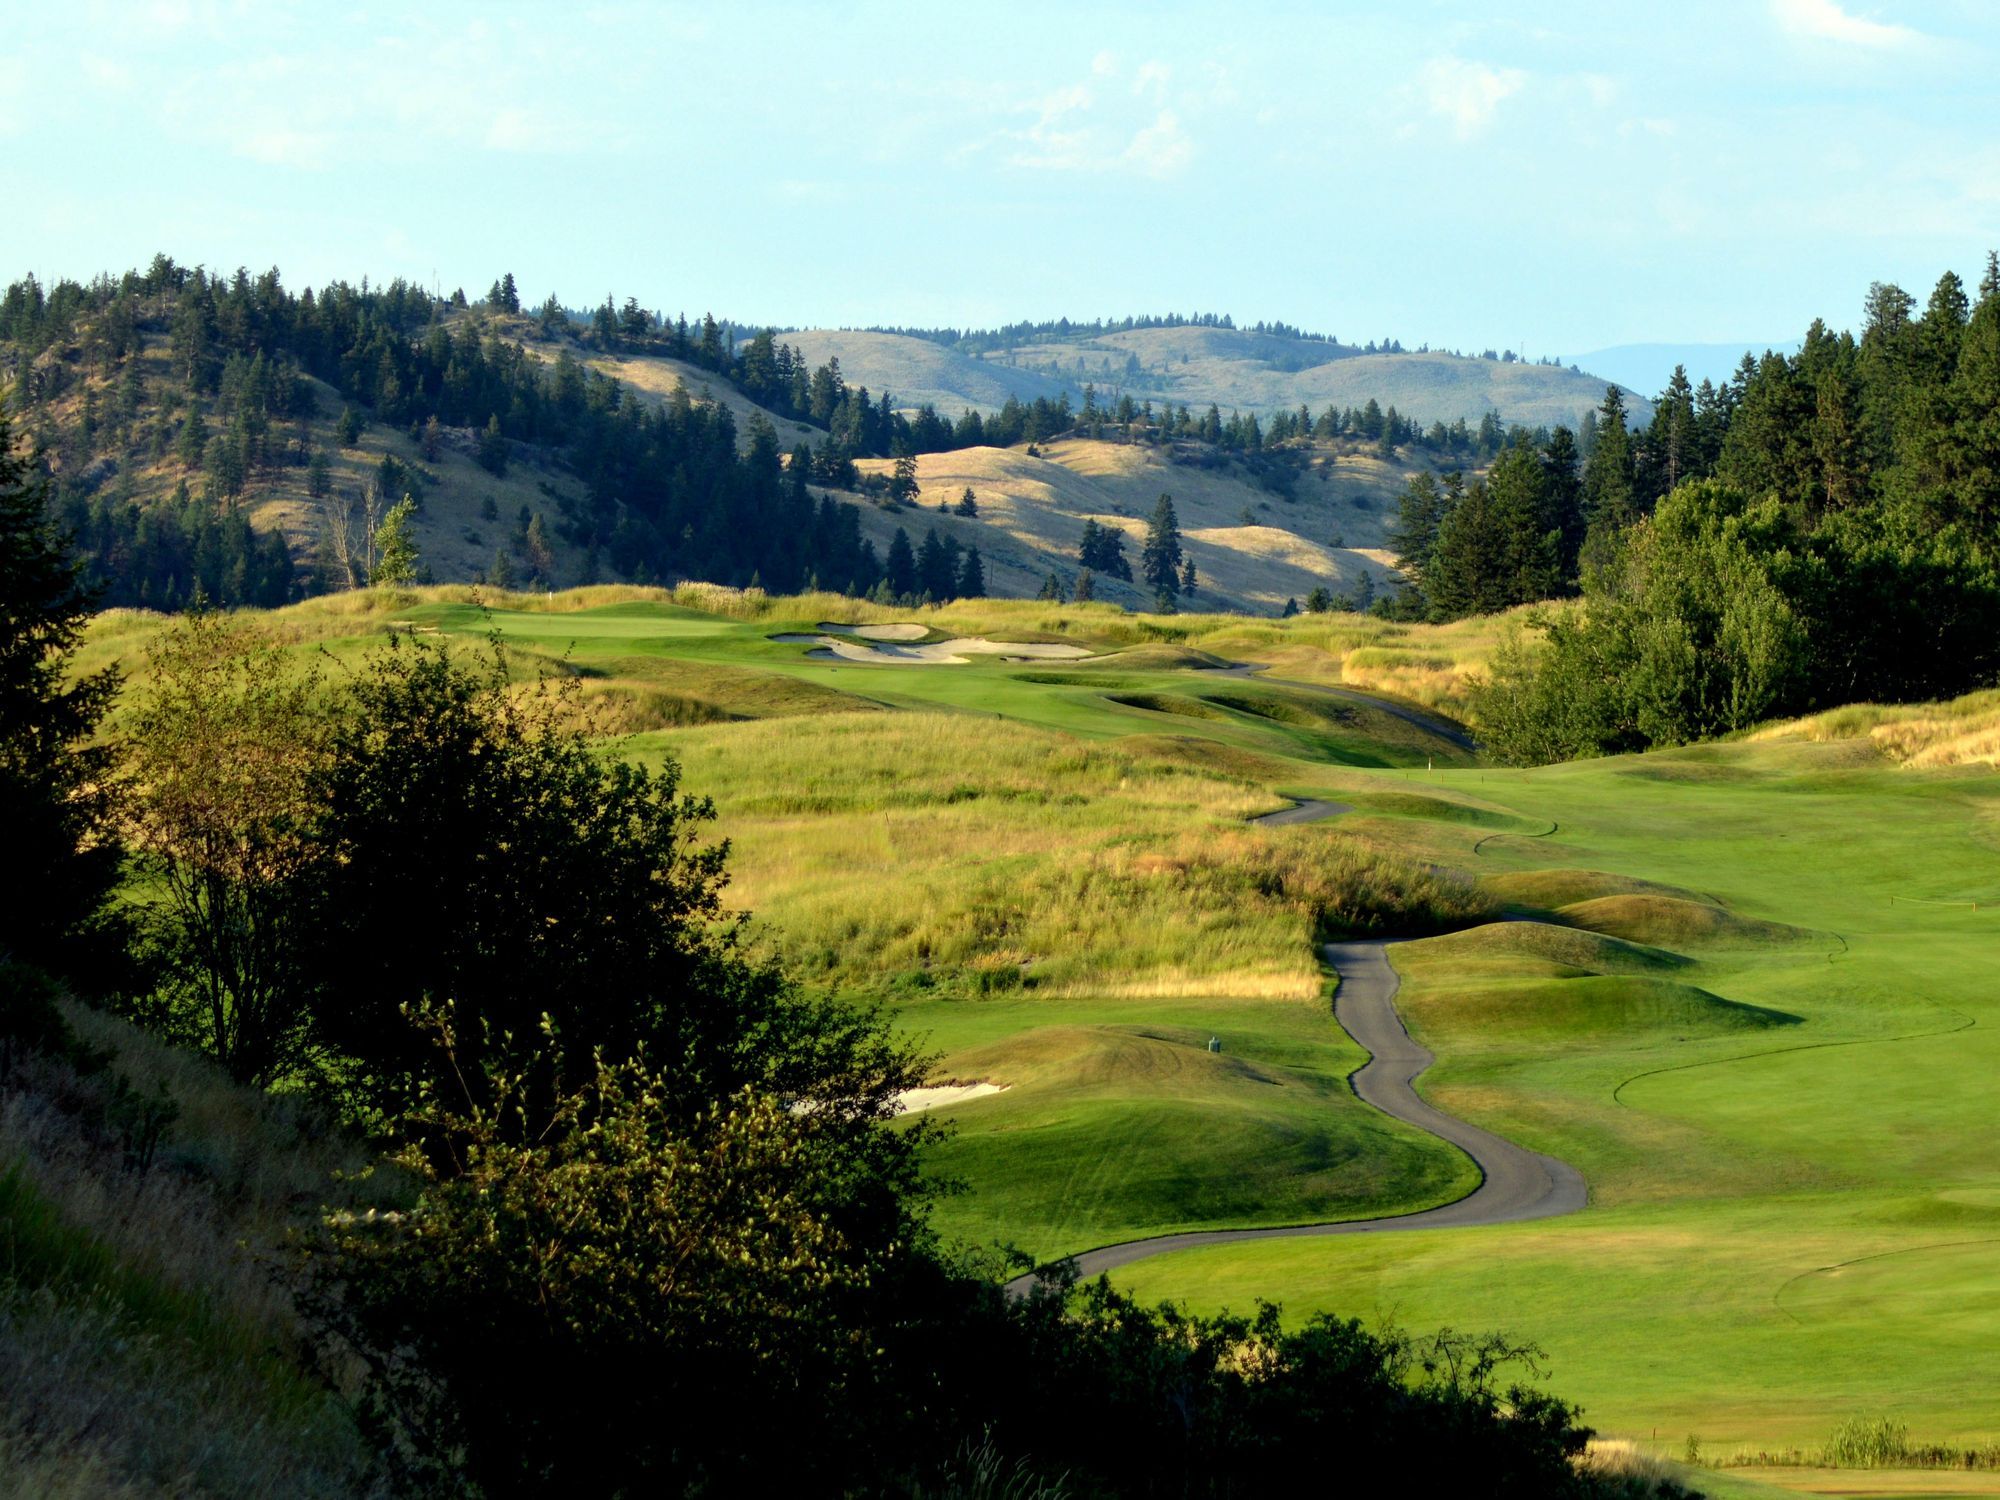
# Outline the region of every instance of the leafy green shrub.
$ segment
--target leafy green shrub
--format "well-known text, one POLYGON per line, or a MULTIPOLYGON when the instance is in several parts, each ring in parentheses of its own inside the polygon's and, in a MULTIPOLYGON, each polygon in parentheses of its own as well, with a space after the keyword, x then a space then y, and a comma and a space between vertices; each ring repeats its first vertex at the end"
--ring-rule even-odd
POLYGON ((407 1214, 333 1219, 316 1306, 327 1327, 366 1357, 368 1410, 402 1465, 428 1492, 466 1478, 483 1494, 679 1492, 729 1484, 755 1473, 807 1473, 848 1456, 832 1425, 850 1404, 866 1402, 872 1352, 862 1312, 910 1251, 912 1228, 879 1177, 857 1167, 833 1100, 785 1102, 745 1088, 690 1116, 675 1108, 676 1080, 638 1060, 598 1064, 582 1085, 561 1095, 542 1127, 524 1136, 520 1122, 544 1107, 524 1075, 496 1073, 477 1100, 452 1111, 426 1104, 403 1133, 427 1141, 398 1158, 423 1187, 407 1214))
POLYGON ((1893 509, 1834 518, 1814 530, 1773 497, 1753 501, 1715 480, 1685 484, 1661 501, 1656 514, 1626 531, 1609 566, 1588 580, 1583 610, 1541 616, 1539 645, 1516 639, 1496 654, 1491 679, 1475 696, 1475 713, 1490 748, 1504 760, 1526 764, 1673 745, 1735 732, 1769 718, 1865 698, 1892 701, 1957 692, 1989 680, 2000 655, 2000 573, 1991 554, 1955 527, 1927 525, 1915 511, 1893 509), (1913 638, 1930 643, 1918 654, 1906 649, 1913 638))

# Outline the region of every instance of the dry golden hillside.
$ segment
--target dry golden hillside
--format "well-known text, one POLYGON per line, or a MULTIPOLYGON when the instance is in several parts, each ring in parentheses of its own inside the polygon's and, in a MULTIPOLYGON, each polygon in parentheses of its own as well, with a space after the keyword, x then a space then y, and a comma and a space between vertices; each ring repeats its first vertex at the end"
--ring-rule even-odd
MULTIPOLYGON (((922 456, 918 461, 919 510, 890 512, 864 504, 864 528, 882 549, 899 526, 917 539, 928 526, 982 552, 992 593, 1032 594, 1052 570, 1069 585, 1077 572, 1076 551, 1086 520, 1121 531, 1134 564, 1160 494, 1172 494, 1186 550, 1195 560, 1200 588, 1188 607, 1274 612, 1322 585, 1337 593, 1354 590, 1368 574, 1379 591, 1392 581, 1383 537, 1400 489, 1416 466, 1360 454, 1319 453, 1290 500, 1265 488, 1235 465, 1210 468, 1175 462, 1165 450, 1120 442, 1074 439, 1044 445, 1036 457, 1024 449, 975 448, 922 456), (975 492, 977 520, 939 514, 938 505, 954 506, 967 488, 975 492)), ((1099 579, 1099 597, 1136 606, 1150 601, 1138 587, 1099 579)), ((887 473, 888 460, 864 461, 863 472, 887 473)))
POLYGON ((727 381, 694 365, 666 357, 627 355, 608 355, 588 357, 585 363, 656 406, 671 398, 676 388, 684 385, 691 399, 703 403, 719 403, 728 409, 736 426, 739 450, 747 449, 749 420, 760 414, 775 427, 781 446, 787 449, 802 441, 816 446, 825 441, 826 431, 774 414, 748 398, 727 381))

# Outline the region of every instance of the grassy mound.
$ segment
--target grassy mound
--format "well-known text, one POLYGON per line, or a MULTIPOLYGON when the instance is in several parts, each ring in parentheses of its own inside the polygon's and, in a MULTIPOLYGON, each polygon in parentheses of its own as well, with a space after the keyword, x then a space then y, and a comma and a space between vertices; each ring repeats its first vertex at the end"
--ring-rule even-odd
POLYGON ((952 1055, 941 1065, 943 1074, 1023 1087, 1157 1090, 1163 1083, 1176 1091, 1199 1092, 1246 1083, 1282 1087, 1291 1082, 1278 1073, 1231 1054, 1207 1052, 1206 1037, 1186 1028, 1149 1028, 1068 1025, 1040 1027, 994 1045, 952 1055))
POLYGON ((1228 716, 1220 709, 1202 699, 1166 693, 1117 693, 1108 695, 1109 701, 1125 707, 1211 721, 1225 721, 1228 716))
POLYGON ((1592 974, 1551 980, 1543 977, 1489 980, 1479 984, 1438 986, 1414 1007, 1413 1018, 1427 1034, 1446 1036, 1454 1053, 1515 1048, 1530 1040, 1541 1050, 1601 1048, 1610 1043, 1645 1043, 1661 1039, 1684 1040, 1796 1024, 1800 1018, 1789 1013, 1733 1002, 1694 985, 1651 976, 1592 974))
POLYGON ((1539 964, 1578 974, 1647 974, 1685 968, 1691 961, 1679 954, 1595 932, 1534 921, 1513 921, 1486 925, 1399 946, 1397 960, 1423 966, 1428 975, 1448 967, 1461 972, 1481 967, 1494 971, 1510 965, 1539 964))
MULTIPOLYGON (((1461 1156, 1371 1110, 1353 1097, 1342 1080, 1359 1058, 1325 1022, 1323 1007, 1291 1006, 1280 1019, 1253 1018, 1240 1007, 1210 1009, 1197 1027, 1165 1013, 1149 1023, 1113 1025, 1072 1022, 1040 1026, 945 1056, 940 1074, 1012 1085, 955 1113, 955 1130, 935 1153, 941 1174, 978 1183, 981 1196, 1008 1204, 1001 1234, 1039 1255, 1070 1252, 1119 1239, 1206 1224, 1267 1225, 1370 1215, 1447 1201, 1473 1186, 1473 1169, 1461 1156), (1221 1052, 1206 1050, 1211 1033, 1222 1037, 1221 1052)), ((990 1207, 954 1198, 939 1215, 946 1231, 982 1240, 996 1233, 990 1207)))
POLYGON ((1510 872, 1483 877, 1478 884, 1493 898, 1515 908, 1551 912, 1570 905, 1604 897, 1639 894, 1701 900, 1695 893, 1671 886, 1598 871, 1570 868, 1510 872))
POLYGON ((1681 897, 1629 892, 1570 903, 1557 908, 1557 914, 1569 924, 1634 942, 1662 946, 1706 945, 1740 947, 1779 945, 1807 940, 1813 935, 1803 928, 1742 918, 1718 906, 1681 897))
POLYGON ((1121 749, 1137 758, 1252 784, 1276 784, 1299 774, 1298 764, 1262 752, 1191 735, 1133 735, 1118 742, 1121 749))
POLYGON ((1400 791, 1369 791, 1352 793, 1350 798, 1356 806, 1373 812, 1387 815, 1468 824, 1480 827, 1529 831, 1529 825, 1517 816, 1468 803, 1400 791))

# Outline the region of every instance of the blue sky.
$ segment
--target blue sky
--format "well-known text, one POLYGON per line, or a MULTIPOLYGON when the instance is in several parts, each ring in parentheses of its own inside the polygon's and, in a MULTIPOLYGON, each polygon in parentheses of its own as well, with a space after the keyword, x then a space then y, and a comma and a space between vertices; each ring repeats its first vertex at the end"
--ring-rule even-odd
POLYGON ((190 263, 282 267, 290 284, 400 275, 476 293, 510 267, 530 300, 555 290, 572 306, 632 293, 651 306, 791 324, 949 323, 1193 309, 1283 320, 1343 337, 1560 354, 1628 342, 1792 339, 1815 314, 1850 322, 1871 279, 1899 280, 1922 296, 1947 266, 1973 277, 2000 230, 2000 6, 1979 1, 1739 0, 1735 3, 952 5, 282 5, 173 0, 125 6, 82 1, 16 11, 0 61, 0 274, 78 274, 142 263, 159 247, 190 263))

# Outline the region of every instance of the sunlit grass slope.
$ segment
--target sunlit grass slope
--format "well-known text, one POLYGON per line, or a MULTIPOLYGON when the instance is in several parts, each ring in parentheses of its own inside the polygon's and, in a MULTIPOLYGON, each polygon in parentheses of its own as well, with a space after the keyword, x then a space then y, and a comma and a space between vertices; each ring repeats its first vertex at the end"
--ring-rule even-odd
POLYGON ((1280 1292, 1293 1316, 1321 1307, 1412 1323, 1506 1328, 1546 1346, 1559 1384, 1611 1430, 1701 1435, 1710 1454, 1739 1443, 1820 1442, 1842 1416, 1886 1412, 1928 1439, 1992 1438, 2000 1370, 2000 1165, 1991 1149, 1990 1079, 2000 1057, 2000 869, 1990 837, 2000 786, 1991 774, 1899 770, 1862 743, 1774 741, 1519 772, 1439 772, 1540 823, 1547 836, 1467 840, 1458 860, 1512 907, 1586 919, 1595 934, 1518 922, 1394 948, 1410 1027, 1441 1059, 1424 1084, 1435 1102, 1577 1164, 1592 1183, 1592 1208, 1573 1219, 1488 1231, 1262 1245, 1176 1255, 1135 1266, 1122 1279, 1146 1293, 1238 1306, 1280 1292))

